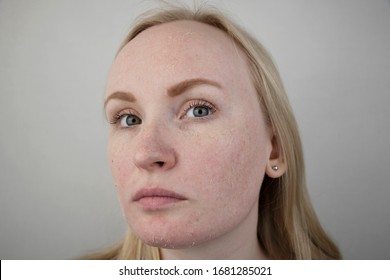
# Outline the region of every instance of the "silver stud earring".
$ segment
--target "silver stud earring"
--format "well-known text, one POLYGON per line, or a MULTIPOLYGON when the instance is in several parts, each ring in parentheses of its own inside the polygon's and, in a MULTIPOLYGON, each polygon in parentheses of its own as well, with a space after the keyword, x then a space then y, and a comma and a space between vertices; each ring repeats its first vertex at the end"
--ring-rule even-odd
POLYGON ((278 170, 278 166, 277 165, 273 165, 271 168, 273 169, 271 170, 277 171, 278 170))

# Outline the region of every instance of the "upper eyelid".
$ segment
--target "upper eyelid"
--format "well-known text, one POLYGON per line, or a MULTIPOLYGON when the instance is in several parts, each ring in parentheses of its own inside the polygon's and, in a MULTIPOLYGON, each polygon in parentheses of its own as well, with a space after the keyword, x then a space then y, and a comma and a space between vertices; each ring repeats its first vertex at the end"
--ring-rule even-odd
MULTIPOLYGON (((190 109, 197 106, 207 106, 211 108, 213 112, 214 112, 218 110, 218 108, 214 103, 207 100, 203 98, 192 98, 187 100, 178 108, 180 108, 178 112, 180 118, 190 109)), ((117 106, 117 108, 111 108, 107 107, 107 109, 105 113, 106 117, 110 120, 117 116, 132 115, 134 115, 142 119, 143 119, 143 116, 139 111, 132 108, 127 107, 124 104, 120 106, 117 106)))
POLYGON ((121 106, 116 106, 111 108, 107 107, 105 114, 108 116, 111 116, 121 114, 130 114, 138 116, 142 116, 141 115, 138 110, 135 109, 124 104, 119 105, 121 106))
POLYGON ((180 119, 185 118, 185 117, 189 110, 194 108, 198 106, 204 106, 209 107, 213 114, 218 111, 217 107, 211 102, 207 101, 203 99, 197 99, 193 100, 187 101, 184 109, 182 109, 179 117, 180 119))
POLYGON ((186 102, 185 109, 183 110, 187 110, 194 107, 201 106, 207 106, 213 109, 216 109, 216 106, 212 103, 203 99, 194 99, 186 102), (188 103, 190 104, 187 104, 188 103))
POLYGON ((123 108, 125 109, 112 110, 112 112, 108 111, 107 113, 106 111, 106 117, 107 121, 111 124, 115 124, 124 116, 129 115, 133 115, 141 119, 142 121, 142 118, 140 114, 135 110, 130 108, 123 108))

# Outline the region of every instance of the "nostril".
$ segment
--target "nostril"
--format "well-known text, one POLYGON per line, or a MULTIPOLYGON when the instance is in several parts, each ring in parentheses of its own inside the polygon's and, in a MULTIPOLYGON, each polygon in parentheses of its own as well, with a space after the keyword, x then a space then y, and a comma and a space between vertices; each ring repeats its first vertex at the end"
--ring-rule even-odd
POLYGON ((163 167, 164 166, 164 162, 162 161, 158 161, 154 163, 160 167, 163 167))

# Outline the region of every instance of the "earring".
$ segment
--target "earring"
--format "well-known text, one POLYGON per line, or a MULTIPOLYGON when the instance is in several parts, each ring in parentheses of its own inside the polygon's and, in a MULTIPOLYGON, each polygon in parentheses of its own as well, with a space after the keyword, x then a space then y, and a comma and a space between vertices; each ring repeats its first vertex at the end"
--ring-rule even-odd
POLYGON ((277 171, 278 170, 278 166, 277 165, 273 165, 271 168, 273 169, 271 170, 277 171))

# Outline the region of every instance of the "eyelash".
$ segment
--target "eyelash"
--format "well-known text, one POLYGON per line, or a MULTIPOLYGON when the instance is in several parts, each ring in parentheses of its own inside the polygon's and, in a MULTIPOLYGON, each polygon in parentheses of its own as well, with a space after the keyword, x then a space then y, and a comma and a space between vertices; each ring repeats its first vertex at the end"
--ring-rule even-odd
POLYGON ((186 117, 186 115, 190 109, 197 107, 206 107, 209 111, 210 109, 210 114, 206 116, 202 117, 198 117, 194 119, 204 119, 209 117, 217 111, 215 106, 211 103, 207 101, 201 99, 199 100, 194 100, 190 101, 184 110, 180 118, 181 119, 186 117))
MULTIPOLYGON (((195 119, 204 119, 209 117, 217 111, 216 107, 211 103, 207 101, 201 99, 199 100, 193 100, 188 103, 182 113, 180 117, 180 119, 186 118, 186 115, 190 109, 197 107, 201 107, 199 106, 206 107, 210 112, 210 114, 206 116, 194 118, 195 119)), ((129 115, 133 115, 138 117, 137 113, 131 110, 126 110, 128 111, 122 111, 118 113, 115 114, 109 121, 110 124, 115 125, 125 116, 129 115)))
POLYGON ((118 123, 123 117, 129 115, 133 115, 137 116, 138 114, 133 111, 129 110, 125 111, 122 111, 118 113, 115 114, 109 121, 110 124, 114 125, 118 123))

